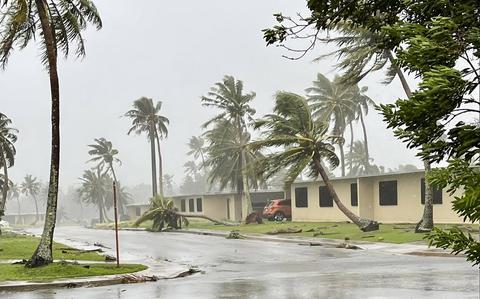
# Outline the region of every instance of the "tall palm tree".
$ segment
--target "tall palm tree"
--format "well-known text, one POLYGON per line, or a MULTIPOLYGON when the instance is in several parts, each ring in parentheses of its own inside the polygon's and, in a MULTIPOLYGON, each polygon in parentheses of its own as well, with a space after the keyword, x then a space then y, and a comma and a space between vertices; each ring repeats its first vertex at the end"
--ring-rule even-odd
POLYGON ((80 179, 82 183, 81 187, 78 189, 78 193, 82 201, 88 204, 98 206, 99 218, 100 223, 104 223, 107 219, 106 214, 106 201, 108 201, 107 195, 109 190, 111 190, 108 174, 104 172, 98 167, 90 170, 86 170, 80 179))
MULTIPOLYGON (((364 154, 365 152, 365 159, 368 163, 370 160, 367 133, 364 117, 368 115, 370 105, 371 106, 375 106, 375 102, 369 97, 365 94, 368 89, 368 87, 359 88, 357 84, 353 84, 350 88, 352 94, 353 108, 352 108, 354 113, 353 115, 356 120, 359 119, 362 127, 363 135, 363 145, 365 149, 364 154)), ((350 135, 353 136, 353 133, 350 135)))
POLYGON ((313 178, 321 177, 338 208, 363 231, 378 230, 378 223, 374 221, 360 218, 342 204, 322 164, 323 159, 328 161, 333 167, 338 166, 340 162, 336 154, 333 143, 338 142, 339 137, 327 135, 328 126, 323 122, 315 121, 312 111, 305 98, 296 94, 285 92, 279 92, 276 96, 276 102, 273 114, 267 115, 262 119, 256 122, 256 128, 264 129, 263 133, 264 139, 251 143, 250 148, 259 149, 273 147, 282 149, 266 156, 261 165, 261 171, 268 177, 288 167, 286 185, 291 184, 304 169, 308 167, 309 175, 313 178))
POLYGON ((255 168, 258 161, 263 159, 263 155, 258 151, 254 151, 247 146, 250 141, 250 133, 244 132, 240 138, 235 134, 236 130, 235 126, 225 119, 224 121, 217 121, 216 126, 205 134, 210 145, 208 157, 205 164, 211 169, 208 178, 211 186, 218 181, 220 190, 224 189, 228 186, 232 189, 236 189, 237 195, 241 198, 242 194, 245 193, 245 200, 242 200, 242 214, 245 217, 253 211, 253 209, 248 190, 252 188, 257 190, 259 183, 263 183, 263 179, 255 168))
POLYGON ((18 130, 11 127, 11 120, 4 114, 0 113, 0 169, 3 168, 3 177, 4 177, 2 185, 0 186, 2 190, 0 200, 0 221, 4 213, 5 207, 9 186, 8 168, 14 166, 16 150, 14 145, 15 141, 16 143, 18 130))
MULTIPOLYGON (((159 158, 159 172, 162 177, 162 158, 159 140, 162 137, 166 137, 168 133, 167 125, 169 124, 169 119, 159 114, 161 109, 162 103, 160 100, 155 105, 151 98, 142 97, 142 98, 135 100, 133 104, 133 109, 130 110, 124 115, 132 119, 132 127, 129 129, 128 134, 134 132, 137 134, 147 134, 150 144, 152 176, 152 194, 154 197, 157 193, 157 180, 156 163, 155 142, 157 142, 157 146, 159 158)), ((160 178, 160 189, 162 189, 162 178, 160 178)))
POLYGON ((24 177, 24 181, 20 184, 20 189, 22 193, 33 198, 35 204, 36 218, 35 222, 32 224, 36 224, 40 219, 39 215, 38 202, 37 198, 39 193, 40 193, 41 188, 41 184, 37 179, 37 178, 29 174, 24 177))
POLYGON ((88 23, 93 24, 99 30, 102 26, 102 22, 95 6, 90 0, 0 0, 5 12, 0 23, 0 64, 5 67, 9 57, 14 48, 24 49, 31 41, 39 41, 41 52, 41 61, 47 67, 50 81, 51 101, 51 160, 49 184, 49 193, 44 230, 39 244, 27 266, 34 267, 52 263, 52 247, 56 218, 60 156, 60 97, 59 82, 57 66, 58 54, 63 53, 66 57, 73 48, 77 58, 86 55, 82 33, 86 28, 88 23))
MULTIPOLYGON (((253 116, 256 112, 250 105, 251 101, 256 97, 255 92, 243 93, 243 82, 234 78, 233 76, 225 76, 221 82, 217 82, 201 100, 204 107, 218 108, 219 112, 215 117, 204 123, 203 127, 207 128, 212 124, 216 127, 210 131, 210 144, 214 135, 216 144, 222 144, 221 138, 230 138, 231 140, 224 142, 225 144, 232 143, 231 139, 238 145, 246 140, 247 133, 247 124, 253 120, 253 116), (224 128, 220 127, 219 124, 228 124, 228 127, 224 128), (227 136, 226 131, 235 136, 227 136), (212 131, 217 129, 217 133, 212 131)), ((246 147, 242 144, 238 159, 233 165, 238 168, 234 171, 228 171, 231 173, 242 174, 242 177, 228 176, 230 180, 235 179, 235 182, 230 181, 230 185, 236 187, 237 191, 237 197, 242 199, 242 217, 245 217, 252 212, 248 183, 247 156, 246 147)), ((212 143, 209 147, 209 157, 206 166, 212 166, 217 164, 213 161, 218 161, 222 153, 217 150, 223 146, 217 146, 216 157, 212 157, 212 143)), ((226 187, 225 178, 221 178, 216 174, 210 173, 210 182, 212 183, 218 179, 223 187, 226 187)), ((232 160, 228 157, 224 157, 225 160, 232 160)), ((226 151, 223 155, 228 155, 226 151)))
MULTIPOLYGON (((102 137, 103 138, 94 139, 95 144, 87 145, 92 149, 87 153, 93 157, 87 162, 97 162, 97 168, 101 169, 105 169, 105 173, 109 173, 109 170, 113 177, 113 179, 117 186, 118 191, 118 182, 115 171, 113 166, 113 162, 121 164, 121 162, 116 156, 118 155, 119 151, 113 148, 112 142, 109 141, 102 137)), ((124 208, 122 202, 119 201, 118 204, 119 214, 124 216, 124 208)))
POLYGON ((346 158, 348 162, 352 166, 349 171, 349 176, 355 176, 372 174, 376 174, 380 172, 378 166, 372 163, 373 159, 367 160, 367 156, 365 150, 364 142, 360 141, 355 141, 352 147, 352 151, 347 154, 346 158))
POLYGON ((319 73, 311 88, 305 89, 308 95, 307 98, 314 117, 320 120, 328 123, 332 122, 333 124, 332 134, 338 136, 342 137, 339 141, 341 168, 341 175, 345 177, 345 166, 344 143, 343 136, 348 122, 353 118, 352 116, 354 112, 353 107, 354 107, 351 89, 340 82, 341 78, 337 76, 331 81, 323 75, 319 73))
MULTIPOLYGON (((409 85, 401 69, 397 64, 390 48, 385 48, 385 36, 354 25, 350 22, 339 22, 332 29, 340 33, 340 36, 324 39, 326 43, 333 43, 337 45, 338 49, 326 55, 320 56, 317 60, 330 56, 335 56, 341 60, 337 67, 345 72, 341 82, 357 83, 370 73, 387 67, 387 77, 384 83, 388 84, 398 77, 401 83, 407 97, 411 97, 412 93, 409 85)), ((426 179, 425 182, 425 199, 424 212, 422 218, 418 223, 416 231, 421 232, 431 231, 434 225, 433 220, 433 188, 426 179)), ((426 175, 431 169, 430 162, 423 160, 426 175)))
POLYGON ((192 136, 189 140, 188 145, 190 149, 187 153, 187 155, 192 156, 195 160, 199 158, 201 158, 202 163, 201 166, 203 168, 205 164, 205 150, 206 152, 205 143, 205 139, 200 136, 192 136))
POLYGON ((186 174, 191 176, 194 177, 197 175, 198 171, 198 167, 195 161, 188 161, 182 166, 184 166, 186 174))

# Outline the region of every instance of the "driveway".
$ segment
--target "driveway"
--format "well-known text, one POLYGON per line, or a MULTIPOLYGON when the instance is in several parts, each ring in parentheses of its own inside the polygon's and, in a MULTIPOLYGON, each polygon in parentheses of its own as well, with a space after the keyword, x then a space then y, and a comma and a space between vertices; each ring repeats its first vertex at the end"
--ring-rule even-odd
MULTIPOLYGON (((166 260, 184 265, 198 266, 204 272, 188 277, 145 284, 123 285, 93 288, 45 290, 26 293, 8 293, 0 294, 0 298, 99 298, 103 299, 116 298, 133 298, 137 299, 158 298, 456 298, 478 298, 478 268, 474 268, 462 258, 450 257, 428 257, 412 256, 368 250, 360 251, 303 246, 292 244, 246 240, 228 240, 224 238, 180 233, 153 233, 138 231, 120 231, 121 256, 128 261, 137 261, 147 258, 166 260)), ((55 237, 58 241, 70 243, 85 242, 92 243, 98 241, 114 249, 114 235, 113 231, 87 229, 78 227, 58 227, 55 237)))

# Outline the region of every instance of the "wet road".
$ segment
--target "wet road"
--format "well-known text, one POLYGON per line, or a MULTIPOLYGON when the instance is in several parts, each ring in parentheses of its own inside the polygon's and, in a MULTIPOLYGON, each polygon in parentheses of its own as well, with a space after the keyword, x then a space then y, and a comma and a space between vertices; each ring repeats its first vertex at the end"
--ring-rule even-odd
MULTIPOLYGON (((24 293, 0 293, 0 298, 22 299, 27 298, 99 298, 103 299, 132 298, 138 299, 157 298, 456 298, 478 298, 478 269, 471 267, 463 258, 425 257, 399 255, 368 251, 358 251, 301 246, 294 244, 290 244, 244 240, 228 240, 224 238, 177 233, 157 233, 122 231, 120 236, 123 256, 131 260, 150 258, 173 261, 180 264, 197 266, 206 273, 183 278, 152 283, 91 288, 46 290, 24 293)), ((113 248, 113 232, 72 227, 60 227, 56 233, 56 238, 92 243, 98 241, 113 248)))

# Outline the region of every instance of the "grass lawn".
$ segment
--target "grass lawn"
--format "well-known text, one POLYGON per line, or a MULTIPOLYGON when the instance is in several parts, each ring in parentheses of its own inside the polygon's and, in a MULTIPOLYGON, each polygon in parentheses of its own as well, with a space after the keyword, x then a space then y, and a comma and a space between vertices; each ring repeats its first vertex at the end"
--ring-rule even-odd
MULTIPOLYGON (((30 259, 39 242, 39 238, 32 236, 14 234, 7 231, 2 231, 2 235, 0 235, 0 259, 30 259)), ((78 260, 104 261, 104 257, 94 252, 80 253, 65 245, 58 243, 54 243, 53 248, 53 259, 78 260)))
POLYGON ((121 265, 118 269, 115 264, 90 264, 88 268, 84 265, 63 264, 59 263, 54 263, 46 266, 35 268, 26 268, 22 265, 0 264, 0 281, 24 280, 27 281, 45 281, 63 278, 83 277, 120 274, 136 272, 147 269, 146 266, 137 264, 121 265))
MULTIPOLYGON (((263 234, 280 229, 302 229, 302 233, 286 234, 287 235, 336 239, 344 239, 379 242, 398 243, 425 242, 424 238, 426 234, 418 234, 414 232, 415 224, 380 224, 380 230, 373 232, 363 232, 354 224, 342 222, 270 222, 268 221, 263 224, 253 224, 247 225, 243 224, 235 227, 230 226, 216 225, 210 222, 202 221, 191 221, 189 228, 194 229, 204 229, 230 231, 237 230, 241 233, 254 233, 263 234)), ((463 226, 461 227, 472 229, 478 231, 478 225, 463 226)), ((443 228, 453 227, 452 225, 436 225, 443 228)))

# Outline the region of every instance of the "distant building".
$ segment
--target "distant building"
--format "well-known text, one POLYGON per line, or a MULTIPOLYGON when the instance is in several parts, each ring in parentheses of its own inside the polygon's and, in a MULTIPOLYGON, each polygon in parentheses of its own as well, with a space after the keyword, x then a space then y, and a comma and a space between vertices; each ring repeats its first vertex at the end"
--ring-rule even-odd
MULTIPOLYGON (((174 202, 174 206, 180 211, 187 214, 202 215, 221 220, 239 221, 243 218, 241 214, 242 208, 241 203, 241 199, 237 197, 235 192, 218 192, 214 193, 196 194, 174 196, 170 197, 174 202)), ((284 191, 273 191, 268 190, 264 191, 250 191, 253 208, 256 211, 261 211, 270 200, 277 199, 284 199, 284 191)), ((149 203, 142 204, 131 204, 127 205, 127 214, 132 219, 136 219, 148 210, 149 203)))
MULTIPOLYGON (((426 173, 422 170, 408 172, 383 174, 366 176, 334 178, 331 181, 342 203, 356 215, 383 223, 416 223, 422 218, 424 206, 424 177, 426 173)), ((319 180, 311 181, 296 181, 291 185, 292 203, 292 221, 347 221, 348 219, 335 205, 323 182, 319 180)), ((451 196, 444 190, 434 190, 433 196, 434 212, 434 222, 439 223, 462 223, 462 219, 452 210, 452 201, 455 195, 451 196)))

